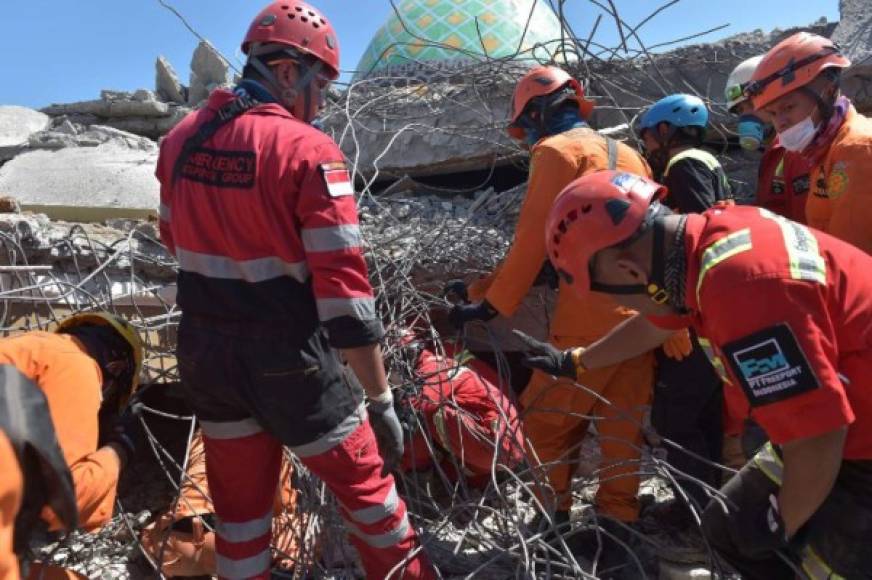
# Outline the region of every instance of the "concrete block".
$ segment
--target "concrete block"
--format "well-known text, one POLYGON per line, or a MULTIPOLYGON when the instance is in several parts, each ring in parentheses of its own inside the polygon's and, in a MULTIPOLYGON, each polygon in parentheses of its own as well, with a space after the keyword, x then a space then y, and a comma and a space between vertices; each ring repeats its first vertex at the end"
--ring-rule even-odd
POLYGON ((26 144, 31 134, 45 129, 49 126, 50 118, 46 114, 29 108, 17 106, 0 106, 0 147, 14 147, 26 144))
POLYGON ((165 57, 159 56, 156 62, 156 90, 158 97, 163 100, 178 103, 186 103, 185 90, 180 81, 176 72, 165 57))
POLYGON ((71 221, 99 221, 112 217, 144 217, 155 215, 159 201, 159 185, 154 176, 158 152, 136 150, 114 143, 108 143, 95 147, 71 147, 55 151, 32 151, 20 155, 0 168, 0 191, 13 196, 21 203, 22 209, 45 213, 54 219, 63 219, 71 221))
POLYGON ((194 106, 209 96, 209 86, 222 86, 230 83, 228 63, 222 58, 218 52, 209 42, 201 41, 195 50, 191 62, 191 72, 189 93, 187 103, 194 106))

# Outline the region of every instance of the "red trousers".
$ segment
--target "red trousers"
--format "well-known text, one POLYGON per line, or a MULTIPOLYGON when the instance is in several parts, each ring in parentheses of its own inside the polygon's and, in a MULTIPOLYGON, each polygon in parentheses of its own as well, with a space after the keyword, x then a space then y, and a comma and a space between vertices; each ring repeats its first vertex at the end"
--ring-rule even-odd
MULTIPOLYGON (((373 432, 362 408, 332 431, 314 442, 291 448, 307 468, 320 478, 337 498, 342 516, 350 531, 350 538, 360 555, 368 578, 430 578, 434 575, 425 554, 419 549, 416 534, 409 522, 404 502, 398 497, 393 477, 381 475, 383 464, 373 432)), ((216 544, 218 571, 220 578, 269 578, 271 557, 269 549, 274 496, 278 484, 282 447, 278 440, 260 429, 252 419, 234 422, 203 422, 207 474, 214 504, 219 519, 216 544)))

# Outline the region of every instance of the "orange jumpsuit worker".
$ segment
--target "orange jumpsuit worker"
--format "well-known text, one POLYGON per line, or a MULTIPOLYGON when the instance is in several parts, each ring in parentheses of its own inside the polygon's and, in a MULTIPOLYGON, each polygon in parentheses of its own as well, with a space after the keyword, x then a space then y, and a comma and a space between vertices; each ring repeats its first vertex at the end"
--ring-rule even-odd
MULTIPOLYGON (((161 558, 160 567, 161 573, 168 577, 203 576, 217 576, 214 524, 214 506, 209 496, 209 488, 206 473, 206 459, 202 432, 198 431, 193 438, 188 455, 188 464, 185 477, 180 487, 180 498, 174 507, 160 516, 141 533, 141 540, 144 548, 155 561, 161 558)), ((279 485, 273 507, 273 567, 287 570, 292 569, 300 554, 301 523, 296 513, 296 490, 291 483, 293 468, 287 456, 283 458, 279 485)))
POLYGON ((811 191, 806 204, 806 217, 809 225, 855 245, 868 253, 872 252, 872 188, 872 120, 857 113, 850 101, 839 93, 841 70, 849 66, 850 62, 829 39, 811 33, 801 32, 788 37, 770 50, 757 67, 745 91, 752 99, 754 108, 770 117, 778 134, 777 144, 788 151, 800 154, 808 164, 811 191))
MULTIPOLYGON (((470 296, 479 303, 455 306, 451 316, 456 323, 513 315, 547 260, 543 235, 546 217, 559 191, 578 176, 615 166, 649 175, 648 165, 632 148, 599 135, 585 123, 594 105, 586 99, 579 83, 557 67, 537 67, 525 75, 515 88, 510 135, 525 141, 532 151, 529 182, 511 248, 497 271, 484 281, 470 288, 470 296)), ((612 403, 606 405, 589 392, 565 380, 558 381, 544 373, 535 371, 521 398, 525 431, 539 460, 547 467, 547 477, 555 497, 547 500, 557 525, 568 523, 572 503, 571 486, 578 446, 584 438, 590 422, 584 417, 597 416, 603 456, 596 502, 600 512, 625 522, 637 521, 640 508, 637 500, 639 447, 643 439, 639 425, 652 394, 653 355, 647 352, 631 360, 593 373, 584 379, 585 386, 612 403)), ((549 329, 551 342, 559 347, 592 343, 634 312, 617 306, 608 296, 593 295, 581 301, 561 286, 549 329)))
MULTIPOLYGON (((135 331, 121 319, 105 313, 75 315, 62 321, 54 333, 36 331, 0 340, 0 364, 11 365, 37 384, 47 399, 55 431, 66 462, 72 474, 81 527, 87 531, 97 530, 112 518, 120 470, 133 450, 132 436, 122 431, 118 432, 107 429, 101 434, 100 415, 118 417, 136 384, 142 360, 142 345, 135 331)), ((42 515, 52 531, 62 526, 56 514, 47 509, 42 515)))
POLYGON ((59 527, 68 531, 77 528, 78 517, 72 479, 58 444, 45 396, 34 382, 13 365, 0 364, 0 580, 18 580, 23 576, 37 578, 37 568, 47 578, 82 578, 74 573, 54 567, 42 567, 19 559, 28 546, 31 535, 45 506, 51 506, 53 513, 57 515, 59 527))

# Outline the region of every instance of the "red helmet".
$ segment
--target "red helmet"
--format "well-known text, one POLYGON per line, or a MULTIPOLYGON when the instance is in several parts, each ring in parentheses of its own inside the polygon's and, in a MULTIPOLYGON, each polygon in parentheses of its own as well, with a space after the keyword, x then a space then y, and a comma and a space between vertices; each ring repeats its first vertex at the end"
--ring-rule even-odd
POLYGON ((591 289, 589 265, 592 257, 600 251, 631 239, 650 218, 652 202, 663 198, 667 191, 665 187, 645 177, 625 172, 606 170, 587 174, 573 181, 559 194, 550 211, 546 226, 546 245, 549 259, 562 278, 580 295, 586 295, 591 289))
POLYGON ((781 97, 810 83, 826 68, 845 68, 851 65, 850 60, 841 53, 837 45, 827 38, 807 32, 799 32, 785 39, 769 50, 756 68, 752 77, 745 89, 745 94, 751 97, 754 108, 759 110, 781 97))
POLYGON ((524 139, 525 130, 516 124, 529 102, 535 98, 553 93, 568 85, 574 90, 579 106, 579 110, 583 118, 587 119, 594 108, 594 102, 585 98, 584 91, 580 83, 565 71, 557 67, 551 66, 540 66, 529 71, 517 84, 514 91, 510 123, 507 130, 510 136, 516 139, 524 139))
POLYGON ((315 8, 298 0, 275 1, 262 10, 255 18, 249 28, 241 47, 243 53, 250 56, 250 51, 254 45, 279 45, 290 46, 302 53, 307 54, 323 62, 334 80, 339 76, 339 45, 333 27, 323 14, 315 8))

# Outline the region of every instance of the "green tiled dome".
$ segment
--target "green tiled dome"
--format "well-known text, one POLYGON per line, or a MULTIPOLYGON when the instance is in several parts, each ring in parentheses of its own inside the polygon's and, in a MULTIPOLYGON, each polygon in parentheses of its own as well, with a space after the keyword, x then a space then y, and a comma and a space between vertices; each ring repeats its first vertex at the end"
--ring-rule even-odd
POLYGON ((505 58, 518 54, 518 58, 546 60, 560 47, 561 27, 555 12, 542 0, 400 0, 396 4, 398 12, 392 12, 388 20, 376 33, 357 66, 357 77, 376 75, 383 72, 416 68, 420 62, 429 66, 468 62, 485 58, 505 58))

